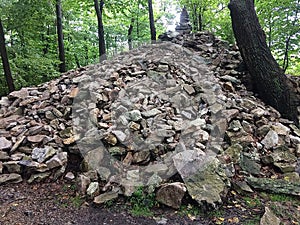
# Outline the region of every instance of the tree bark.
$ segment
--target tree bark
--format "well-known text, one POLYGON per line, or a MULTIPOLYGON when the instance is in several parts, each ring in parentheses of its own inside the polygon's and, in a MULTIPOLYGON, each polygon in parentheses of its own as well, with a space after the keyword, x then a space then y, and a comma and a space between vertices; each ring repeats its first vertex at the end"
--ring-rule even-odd
POLYGON ((103 23, 102 16, 104 1, 102 0, 100 0, 100 6, 98 0, 94 0, 94 4, 97 16, 98 24, 98 29, 99 47, 99 57, 100 62, 101 62, 106 59, 106 49, 104 33, 104 28, 103 23))
POLYGON ((9 92, 11 92, 15 90, 15 88, 11 72, 9 63, 8 56, 5 44, 5 40, 4 31, 1 19, 0 20, 0 49, 1 57, 3 65, 4 73, 5 77, 8 87, 9 92))
POLYGON ((153 10, 152 4, 152 0, 148 0, 148 5, 149 17, 150 27, 151 37, 151 41, 154 42, 156 41, 156 32, 154 19, 153 10))
POLYGON ((131 21, 130 25, 128 29, 128 45, 130 51, 133 47, 132 44, 132 36, 133 28, 135 20, 136 19, 132 18, 131 21))
POLYGON ((66 72, 66 65, 65 56, 64 45, 63 34, 62 17, 61 0, 57 0, 56 3, 56 7, 57 25, 58 42, 59 52, 59 58, 60 62, 59 66, 59 70, 61 73, 66 72))
POLYGON ((270 50, 267 45, 266 40, 266 36, 259 23, 259 21, 255 11, 253 0, 230 0, 229 6, 233 29, 238 46, 244 61, 249 71, 256 90, 262 100, 276 109, 285 117, 298 123, 297 114, 297 106, 299 101, 295 93, 292 88, 292 85, 272 55, 270 50))

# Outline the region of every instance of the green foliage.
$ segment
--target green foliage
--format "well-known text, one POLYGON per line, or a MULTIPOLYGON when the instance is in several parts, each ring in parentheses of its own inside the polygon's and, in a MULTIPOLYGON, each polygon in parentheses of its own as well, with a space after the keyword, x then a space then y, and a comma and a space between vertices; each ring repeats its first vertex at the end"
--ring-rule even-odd
POLYGON ((269 1, 257 0, 256 5, 257 13, 261 24, 266 34, 267 41, 271 49, 273 54, 281 66, 285 69, 287 68, 286 72, 290 74, 300 75, 300 45, 299 47, 300 39, 300 4, 299 0, 273 0, 269 1))
MULTIPOLYGON (((58 46, 57 42, 55 0, 0 0, 0 13, 5 32, 6 44, 14 80, 18 89, 24 86, 36 85, 58 76, 58 46)), ((274 55, 282 67, 287 68, 286 72, 295 75, 300 75, 300 62, 299 58, 300 50, 299 0, 275 0, 267 1, 259 0, 255 2, 260 22, 266 33, 267 40, 274 55)), ((67 70, 99 62, 97 19, 94 7, 94 2, 89 0, 63 0, 62 4, 63 16, 63 28, 67 70)), ((110 0, 105 2, 103 10, 103 18, 105 35, 108 57, 129 49, 128 36, 129 29, 132 25, 131 39, 133 48, 150 41, 150 33, 147 1, 137 0, 110 0)), ((157 34, 164 33, 166 25, 171 23, 184 4, 189 11, 194 30, 209 30, 230 43, 234 43, 234 38, 229 11, 227 7, 228 0, 182 0, 178 1, 172 0, 153 0, 153 5, 157 34)), ((1 64, 0 69, 0 95, 7 93, 7 89, 1 64)))
POLYGON ((194 205, 189 204, 187 205, 181 205, 179 212, 179 215, 184 216, 197 216, 201 214, 200 208, 194 205))
POLYGON ((139 216, 143 215, 144 216, 150 216, 154 213, 151 212, 151 210, 157 203, 155 199, 155 195, 154 193, 150 193, 150 194, 145 191, 143 187, 139 187, 133 194, 130 198, 131 208, 132 206, 131 211, 133 215, 139 216))

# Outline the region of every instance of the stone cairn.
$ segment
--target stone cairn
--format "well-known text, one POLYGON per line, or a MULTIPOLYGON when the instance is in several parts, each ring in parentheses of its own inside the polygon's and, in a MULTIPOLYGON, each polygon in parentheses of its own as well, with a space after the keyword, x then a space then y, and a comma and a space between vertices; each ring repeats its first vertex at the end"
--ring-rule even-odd
POLYGON ((183 34, 189 34, 191 32, 192 28, 191 24, 190 23, 189 15, 185 7, 182 10, 180 17, 180 21, 179 25, 177 25, 175 29, 178 33, 183 34))
MULTIPOLYGON (((230 189, 247 192, 257 189, 300 196, 300 129, 292 122, 285 119, 273 108, 265 104, 250 91, 248 91, 242 81, 248 72, 238 70, 241 59, 238 49, 206 32, 189 35, 178 35, 170 40, 174 43, 166 42, 144 46, 123 54, 109 61, 65 73, 59 78, 38 86, 23 88, 1 98, 0 103, 0 184, 23 182, 40 182, 46 179, 54 180, 61 177, 77 184, 78 191, 96 204, 100 204, 122 195, 131 196, 138 186, 145 185, 149 193, 154 192, 158 201, 173 208, 179 208, 184 195, 188 194, 202 206, 216 207, 220 205, 230 189), (74 155, 81 159, 77 166, 71 163, 74 155), (80 172, 71 169, 80 166, 80 172), (180 179, 174 180, 176 173, 180 179)), ((296 91, 300 92, 299 80, 293 78, 296 91)))

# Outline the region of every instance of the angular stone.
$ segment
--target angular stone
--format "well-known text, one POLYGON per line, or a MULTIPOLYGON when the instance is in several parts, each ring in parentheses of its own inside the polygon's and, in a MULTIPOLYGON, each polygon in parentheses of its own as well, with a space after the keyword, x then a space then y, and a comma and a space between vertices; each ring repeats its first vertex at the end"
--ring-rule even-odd
POLYGON ((117 130, 116 130, 112 131, 112 132, 121 143, 125 141, 127 137, 125 133, 123 131, 117 130))
POLYGON ((222 114, 227 120, 227 122, 229 122, 239 114, 239 110, 235 109, 230 109, 228 110, 222 110, 222 114))
POLYGON ((245 154, 241 154, 240 165, 242 169, 250 174, 257 175, 261 174, 260 173, 261 165, 253 159, 245 154))
POLYGON ((9 160, 10 158, 8 154, 9 153, 3 152, 5 151, 0 151, 0 161, 9 160))
POLYGON ((300 144, 300 137, 295 136, 291 135, 289 135, 290 138, 292 143, 296 144, 300 144))
POLYGON ((109 192, 107 192, 98 196, 95 197, 93 202, 96 204, 101 204, 117 198, 118 197, 118 193, 113 191, 109 192))
POLYGON ((272 129, 279 135, 283 135, 285 136, 289 134, 290 132, 290 128, 287 127, 280 123, 276 123, 275 125, 272 125, 272 129))
POLYGON ((77 178, 77 187, 80 193, 84 195, 86 194, 86 191, 90 183, 91 183, 91 179, 88 177, 82 174, 80 174, 77 178))
POLYGON ((43 172, 45 173, 32 174, 28 180, 28 182, 29 184, 35 182, 40 182, 44 180, 49 177, 50 177, 51 173, 52 172, 43 172))
POLYGON ((225 171, 221 167, 220 161, 213 156, 206 155, 204 154, 198 155, 194 153, 196 152, 187 150, 179 153, 173 157, 174 163, 176 168, 183 180, 191 197, 197 201, 201 206, 204 202, 215 208, 222 203, 222 196, 225 195, 230 184, 225 174, 225 171))
POLYGON ((105 138, 105 139, 107 142, 108 143, 112 145, 116 145, 117 143, 117 137, 113 134, 109 133, 111 134, 108 134, 105 138))
POLYGON ((0 150, 10 149, 12 146, 12 145, 11 141, 8 140, 4 137, 0 137, 0 150))
POLYGON ((10 151, 10 153, 14 153, 16 151, 26 138, 26 136, 21 136, 21 138, 20 136, 12 147, 10 151))
POLYGON ((249 112, 257 118, 259 118, 265 115, 266 111, 264 109, 260 108, 257 108, 253 110, 251 112, 249 112))
POLYGON ((158 128, 155 132, 156 135, 160 137, 170 137, 174 135, 175 135, 176 132, 172 130, 159 129, 158 128))
POLYGON ((234 77, 227 75, 224 76, 223 77, 222 75, 221 80, 230 81, 231 83, 238 84, 242 82, 238 79, 234 77))
POLYGON ((25 88, 23 88, 18 91, 11 92, 9 95, 9 97, 24 99, 28 97, 29 95, 29 93, 27 89, 25 88))
POLYGON ((145 151, 141 151, 134 153, 133 158, 133 163, 137 163, 148 162, 150 159, 150 151, 144 150, 145 151))
POLYGON ((18 163, 18 161, 7 161, 9 162, 4 162, 3 165, 7 170, 10 173, 19 173, 17 174, 21 173, 21 167, 18 163))
POLYGON ((71 181, 75 179, 75 177, 74 173, 70 172, 69 172, 65 175, 65 179, 71 181))
POLYGON ((131 111, 130 111, 125 114, 128 120, 136 122, 141 120, 142 118, 141 112, 138 110, 133 110, 131 111))
POLYGON ((99 195, 100 190, 99 185, 99 183, 97 182, 91 182, 89 185, 88 189, 87 187, 87 195, 92 198, 96 197, 95 196, 99 195))
POLYGON ((244 147, 248 146, 250 144, 255 142, 252 136, 249 134, 242 132, 237 132, 239 133, 227 131, 225 133, 228 138, 229 138, 231 145, 238 144, 242 145, 244 147))
POLYGON ((22 179, 21 175, 14 173, 10 173, 12 174, 4 174, 0 175, 0 185, 6 183, 18 183, 22 182, 23 179, 22 179))
POLYGON ((181 205, 182 198, 183 198, 186 191, 186 188, 184 184, 179 182, 175 182, 175 183, 164 184, 160 187, 156 193, 156 200, 161 203, 175 209, 179 209, 181 205))
POLYGON ((296 125, 292 124, 290 126, 292 129, 294 134, 295 133, 299 138, 300 136, 300 130, 296 125))
POLYGON ((53 147, 49 146, 47 146, 43 148, 34 148, 32 152, 32 156, 31 154, 32 159, 36 160, 40 163, 44 162, 45 161, 51 157, 56 154, 57 150, 56 151, 53 147))
POLYGON ((270 208, 266 206, 265 208, 265 212, 263 216, 260 221, 260 225, 280 225, 280 219, 274 214, 270 208))
POLYGON ((19 164, 25 167, 29 170, 35 171, 38 172, 45 172, 49 170, 49 169, 45 163, 40 163, 30 160, 22 160, 18 162, 20 163, 19 164))
POLYGON ((74 98, 78 95, 79 91, 79 89, 77 86, 76 88, 72 88, 68 96, 70 98, 74 98))
POLYGON ((166 164, 160 163, 155 163, 157 164, 152 164, 147 166, 145 170, 146 173, 153 174, 163 175, 166 174, 169 169, 169 168, 166 164))
POLYGON ((47 161, 46 162, 47 167, 50 169, 52 169, 58 167, 66 166, 68 160, 68 156, 67 152, 62 152, 57 154, 47 161))
POLYGON ((300 196, 300 183, 298 182, 292 182, 280 179, 262 178, 250 177, 246 177, 246 182, 251 186, 256 189, 263 191, 275 193, 280 194, 286 194, 291 195, 300 196))
POLYGON ((88 152, 84 157, 83 161, 82 162, 82 169, 85 171, 93 170, 97 170, 98 167, 101 166, 101 163, 104 157, 104 151, 106 151, 104 147, 105 146, 101 146, 97 148, 88 152))
POLYGON ((268 149, 275 147, 278 144, 279 140, 278 134, 273 130, 270 130, 261 142, 267 150, 268 149))
POLYGON ((152 110, 142 112, 142 116, 147 117, 145 118, 152 117, 153 117, 161 113, 161 111, 156 108, 155 108, 151 109, 152 110))
POLYGON ((230 160, 234 163, 238 163, 240 160, 240 155, 243 149, 243 145, 242 147, 240 144, 234 144, 227 148, 223 154, 226 155, 227 155, 232 159, 230 160))
POLYGON ((183 89, 190 95, 194 94, 195 93, 195 89, 190 85, 186 84, 183 84, 183 89))
POLYGON ((126 149, 122 147, 112 147, 108 149, 108 152, 113 156, 118 155, 118 156, 122 155, 126 153, 126 149))

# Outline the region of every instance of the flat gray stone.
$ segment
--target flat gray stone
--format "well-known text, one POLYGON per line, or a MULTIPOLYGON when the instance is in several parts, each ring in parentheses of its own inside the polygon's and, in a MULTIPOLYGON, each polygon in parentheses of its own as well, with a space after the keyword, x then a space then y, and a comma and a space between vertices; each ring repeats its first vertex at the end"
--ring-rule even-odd
POLYGON ((278 134, 273 130, 270 130, 261 142, 267 150, 268 149, 269 149, 276 146, 278 144, 279 140, 278 134))
POLYGON ((96 204, 101 204, 117 198, 118 197, 118 193, 116 192, 110 191, 112 192, 107 192, 103 194, 96 196, 93 201, 96 204))
POLYGON ((4 137, 0 137, 0 150, 4 150, 9 149, 13 146, 12 145, 11 141, 8 140, 4 137))
POLYGON ((18 183, 22 182, 22 178, 20 174, 12 173, 10 174, 4 174, 0 175, 0 184, 9 183, 18 183))

